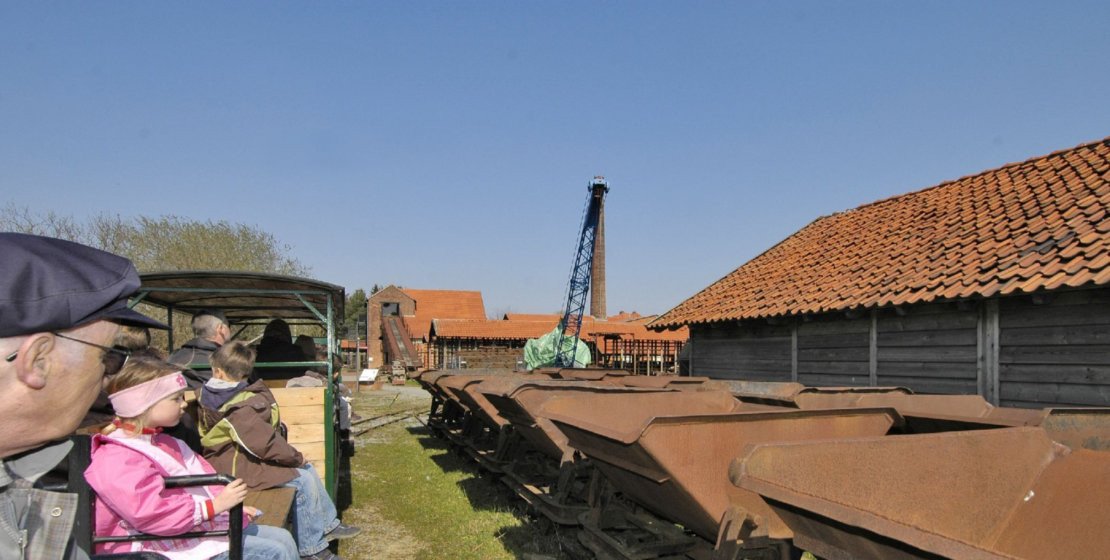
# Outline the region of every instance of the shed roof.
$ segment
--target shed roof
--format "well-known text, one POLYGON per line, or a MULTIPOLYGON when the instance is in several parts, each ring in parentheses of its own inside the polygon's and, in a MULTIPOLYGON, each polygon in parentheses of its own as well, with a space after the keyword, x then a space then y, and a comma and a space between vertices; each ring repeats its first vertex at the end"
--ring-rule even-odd
POLYGON ((439 338, 477 339, 496 340, 523 340, 540 337, 554 329, 558 321, 502 320, 492 320, 486 319, 478 320, 438 319, 433 320, 432 332, 439 338))
POLYGON ((918 303, 1107 284, 1110 278, 1110 144, 1109 138, 951 181, 929 188, 871 203, 818 219, 654 320, 654 328, 918 303))
POLYGON ((404 323, 413 337, 428 339, 433 319, 482 319, 486 318, 481 292, 476 291, 403 289, 402 291, 414 299, 416 303, 415 313, 413 317, 404 317, 404 323))
MULTIPOLYGON (((511 340, 522 340, 537 338, 550 332, 555 328, 560 319, 546 320, 476 320, 438 319, 433 320, 432 333, 437 337, 443 339, 511 340)), ((644 325, 638 323, 594 321, 582 324, 581 338, 592 339, 601 336, 615 336, 623 339, 685 341, 688 335, 685 328, 674 331, 658 332, 649 331, 644 325)))

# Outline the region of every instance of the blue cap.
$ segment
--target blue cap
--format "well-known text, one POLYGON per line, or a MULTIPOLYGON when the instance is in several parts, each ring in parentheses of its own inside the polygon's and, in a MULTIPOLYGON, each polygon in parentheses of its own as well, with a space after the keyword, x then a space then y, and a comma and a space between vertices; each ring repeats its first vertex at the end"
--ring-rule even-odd
POLYGON ((128 259, 80 244, 53 238, 15 233, 0 233, 0 338, 73 328, 101 319, 127 325, 167 329, 168 325, 129 309, 127 300, 139 290, 140 280, 134 265, 128 259))

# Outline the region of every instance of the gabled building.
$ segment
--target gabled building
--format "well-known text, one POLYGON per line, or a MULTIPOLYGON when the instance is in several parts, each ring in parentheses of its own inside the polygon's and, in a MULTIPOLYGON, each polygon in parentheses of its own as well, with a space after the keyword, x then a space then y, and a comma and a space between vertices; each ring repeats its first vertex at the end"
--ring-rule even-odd
POLYGON ((481 293, 476 291, 403 289, 393 286, 389 286, 368 297, 367 344, 370 367, 378 368, 396 361, 408 362, 409 367, 417 369, 427 367, 431 363, 428 344, 433 318, 485 320, 485 311, 481 293), (396 344, 390 345, 390 333, 395 334, 396 344))
POLYGON ((818 219, 651 322, 653 329, 690 328, 689 366, 692 375, 796 382, 823 386, 902 385, 919 392, 981 394, 993 403, 1013 406, 1110 405, 1110 138, 969 176, 818 219))

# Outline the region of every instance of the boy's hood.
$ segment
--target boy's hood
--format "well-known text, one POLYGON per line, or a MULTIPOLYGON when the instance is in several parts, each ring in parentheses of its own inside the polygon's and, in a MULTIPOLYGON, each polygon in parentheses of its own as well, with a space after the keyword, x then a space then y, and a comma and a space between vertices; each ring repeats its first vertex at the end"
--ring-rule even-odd
MULTIPOLYGON (((228 401, 248 386, 247 382, 243 381, 233 385, 226 385, 218 383, 214 384, 211 382, 206 383, 201 392, 200 399, 200 405, 205 408, 212 410, 218 410, 228 401)), ((212 381, 218 381, 214 377, 212 381)))

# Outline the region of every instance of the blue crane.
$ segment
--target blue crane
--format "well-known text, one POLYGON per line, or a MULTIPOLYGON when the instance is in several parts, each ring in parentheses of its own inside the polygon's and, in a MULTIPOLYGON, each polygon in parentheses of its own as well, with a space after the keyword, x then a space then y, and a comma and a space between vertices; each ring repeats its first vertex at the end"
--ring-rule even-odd
POLYGON ((554 367, 573 367, 575 352, 579 340, 584 309, 590 286, 595 246, 595 242, 603 199, 609 188, 603 176, 596 176, 588 186, 589 194, 574 263, 571 273, 564 315, 560 323, 559 334, 556 340, 556 354, 554 367), (565 345, 566 338, 572 338, 572 344, 565 345), (572 336, 568 331, 574 332, 572 336))

